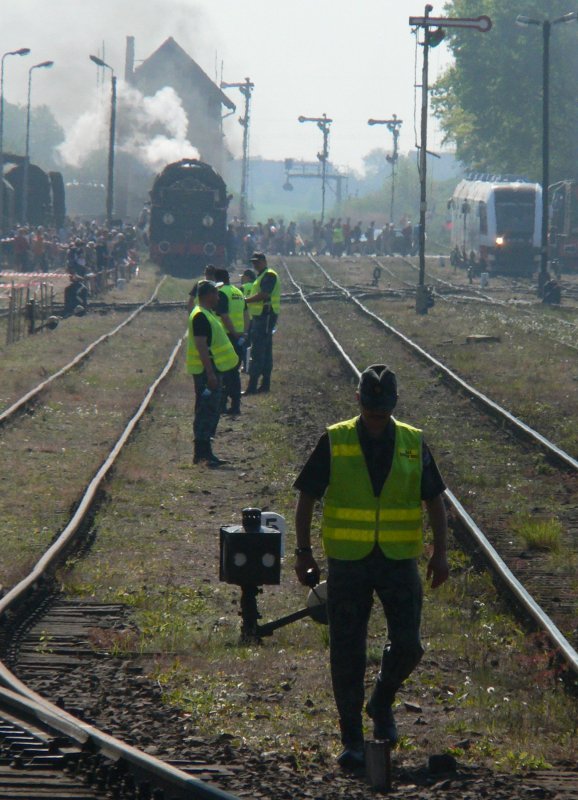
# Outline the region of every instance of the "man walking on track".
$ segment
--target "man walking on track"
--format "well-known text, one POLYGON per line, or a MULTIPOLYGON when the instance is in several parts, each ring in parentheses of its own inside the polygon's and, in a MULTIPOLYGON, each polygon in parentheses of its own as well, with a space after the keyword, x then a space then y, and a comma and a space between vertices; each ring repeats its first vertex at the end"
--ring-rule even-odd
POLYGON ((243 395, 250 395, 263 392, 269 392, 273 362, 272 348, 274 331, 280 308, 280 283, 277 273, 268 267, 265 254, 256 252, 252 256, 250 260, 254 266, 257 273, 252 289, 252 294, 246 298, 252 318, 251 325, 251 356, 249 366, 249 382, 243 395), (258 387, 259 377, 262 377, 261 383, 258 387))
POLYGON ((422 501, 426 507, 433 534, 433 551, 426 570, 433 589, 441 585, 449 577, 446 550, 447 529, 446 514, 442 496, 445 486, 420 430, 399 421, 391 415, 398 398, 395 374, 383 364, 370 366, 361 375, 357 395, 361 415, 328 427, 294 484, 300 492, 296 512, 297 544, 295 570, 301 584, 313 585, 319 581, 320 570, 312 552, 310 532, 315 501, 323 497, 322 538, 328 565, 327 598, 329 624, 331 677, 344 749, 337 761, 345 769, 355 769, 364 765, 363 711, 367 629, 375 591, 384 609, 390 642, 383 650, 381 667, 365 711, 372 720, 374 737, 395 744, 399 738, 392 708, 397 690, 417 666, 423 654, 419 632, 422 603, 422 588, 416 561, 422 550, 422 501))

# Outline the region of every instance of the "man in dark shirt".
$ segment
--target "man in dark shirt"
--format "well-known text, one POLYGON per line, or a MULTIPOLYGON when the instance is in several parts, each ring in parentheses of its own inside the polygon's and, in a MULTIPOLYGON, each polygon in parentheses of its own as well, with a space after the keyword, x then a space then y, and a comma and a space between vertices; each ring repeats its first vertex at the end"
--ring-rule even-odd
POLYGON ((396 743, 398 736, 392 708, 396 692, 420 661, 423 652, 419 637, 422 591, 416 560, 421 547, 421 501, 426 505, 435 545, 426 571, 434 589, 448 578, 446 550, 447 524, 442 495, 446 487, 420 431, 391 417, 398 398, 395 374, 384 365, 372 365, 362 373, 357 394, 361 416, 333 426, 321 437, 295 483, 299 496, 296 512, 297 544, 295 570, 301 583, 315 586, 321 573, 312 552, 310 531, 315 502, 327 494, 322 525, 324 546, 328 553, 327 599, 330 634, 330 660, 332 681, 344 749, 337 762, 345 769, 360 767, 365 762, 362 719, 367 631, 374 590, 382 604, 387 621, 390 644, 384 647, 380 671, 366 710, 373 721, 374 737, 396 743))

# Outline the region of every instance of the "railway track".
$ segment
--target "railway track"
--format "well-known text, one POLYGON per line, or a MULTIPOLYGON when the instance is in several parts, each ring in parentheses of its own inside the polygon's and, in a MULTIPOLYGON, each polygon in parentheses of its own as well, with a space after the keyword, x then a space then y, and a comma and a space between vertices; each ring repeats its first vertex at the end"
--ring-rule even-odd
MULTIPOLYGON (((233 796, 192 776, 191 771, 206 773, 222 768, 218 766, 182 764, 182 770, 125 744, 46 700, 13 673, 4 661, 0 666, 0 739, 5 757, 0 769, 4 785, 8 786, 6 797, 90 798, 115 796, 121 798, 191 798, 205 800, 234 800, 233 796)), ((91 518, 102 495, 103 486, 117 459, 143 417, 158 389, 174 367, 184 339, 175 345, 161 373, 149 387, 143 400, 88 486, 76 510, 62 531, 29 573, 7 592, 0 601, 0 634, 5 660, 14 660, 16 651, 22 651, 21 638, 39 616, 50 632, 47 639, 44 633, 24 647, 24 674, 58 670, 59 680, 67 673, 63 668, 77 665, 87 647, 86 634, 97 616, 101 628, 103 607, 52 605, 57 595, 54 573, 73 553, 86 548, 91 518)), ((103 609, 108 614, 119 614, 119 608, 103 609)))
MULTIPOLYGON (((541 335, 553 342, 574 351, 578 350, 576 342, 578 338, 578 324, 564 318, 552 307, 547 307, 547 315, 544 305, 535 301, 535 295, 532 289, 532 306, 511 301, 511 293, 519 294, 520 286, 516 284, 516 289, 504 289, 510 293, 509 299, 502 300, 486 293, 475 287, 457 285, 433 275, 427 275, 433 282, 433 292, 436 299, 445 304, 476 304, 496 309, 500 313, 511 315, 512 323, 525 326, 535 334, 541 335), (538 327, 534 324, 536 320, 540 321, 538 327), (521 318, 525 318, 528 323, 523 323, 521 318)), ((410 296, 415 297, 415 282, 407 281, 392 269, 381 259, 372 256, 372 262, 392 279, 403 285, 410 296)), ((408 258, 401 258, 402 262, 417 273, 417 268, 408 258)))
MULTIPOLYGON (((543 576, 534 581, 537 600, 525 589, 523 584, 506 564, 508 547, 498 545, 494 546, 454 494, 448 490, 448 495, 455 517, 462 527, 475 542, 475 548, 481 551, 493 570, 524 610, 547 634, 554 646, 558 648, 565 662, 574 673, 578 675, 578 653, 549 616, 554 615, 567 625, 574 615, 572 582, 566 587, 543 576), (564 599, 561 603, 552 603, 552 596, 564 599), (560 614, 560 604, 566 609, 560 614)), ((401 342, 404 348, 444 376, 444 380, 472 399, 502 425, 544 452, 564 471, 578 472, 578 461, 539 433, 530 428, 459 377, 444 365, 368 309, 344 287, 337 283, 320 264, 310 257, 311 261, 324 275, 328 283, 342 291, 344 299, 354 304, 359 311, 401 342)), ((335 334, 309 302, 285 262, 282 263, 292 283, 301 294, 302 299, 323 329, 357 379, 360 371, 335 334)), ((509 560, 514 560, 510 551, 509 560)), ((578 520, 573 520, 575 526, 578 520)))
MULTIPOLYGON (((163 724, 167 718, 167 710, 158 711, 159 696, 138 699, 139 674, 122 664, 131 654, 116 658, 103 658, 102 674, 92 666, 89 671, 84 664, 94 664, 95 655, 89 641, 93 629, 117 631, 130 624, 122 607, 112 604, 80 602, 61 597, 56 593, 52 604, 22 627, 20 640, 7 649, 8 666, 14 661, 18 662, 18 679, 23 683, 33 681, 37 688, 45 682, 51 687, 51 696, 59 698, 58 682, 67 686, 65 709, 59 708, 56 728, 43 734, 52 749, 51 739, 57 738, 70 761, 67 774, 62 776, 62 794, 76 792, 77 797, 102 797, 116 792, 118 796, 141 797, 232 797, 224 793, 212 793, 212 786, 199 785, 198 778, 222 781, 235 792, 243 766, 227 758, 226 743, 222 746, 223 759, 217 756, 213 747, 199 754, 197 747, 191 757, 169 759, 167 770, 171 778, 168 784, 145 772, 145 766, 132 751, 118 750, 118 743, 113 744, 110 730, 115 724, 114 717, 120 717, 122 704, 132 703, 135 696, 142 704, 142 717, 151 720, 160 715, 159 728, 151 729, 161 742, 163 724), (101 699, 101 706, 108 704, 110 713, 102 739, 100 733, 94 738, 91 708, 97 704, 90 699, 100 680, 104 686, 104 672, 110 669, 111 681, 119 681, 118 692, 101 699), (59 727, 64 721, 78 737, 65 741, 59 727), (176 787, 181 780, 189 780, 183 796, 176 787), (72 720, 69 715, 81 708, 84 719, 72 720)), ((246 768, 255 770, 255 782, 241 792, 241 797, 276 796, 299 797, 299 788, 285 795, 258 789, 259 775, 266 779, 266 757, 259 760, 246 758, 246 768)), ((339 779, 333 776, 329 779, 335 784, 335 798, 340 790, 343 796, 358 797, 357 788, 346 783, 340 787, 339 779)), ((339 291, 334 288, 330 291, 318 292, 319 303, 335 303, 339 291)), ((55 586, 35 574, 29 587, 38 585, 50 593, 55 586)), ((54 768, 49 797, 58 797, 56 776, 59 770, 54 768)), ((324 782, 313 786, 314 796, 324 797, 325 777, 324 782)), ((38 714, 46 715, 45 701, 37 703, 38 714)), ((39 790, 47 772, 41 773, 38 765, 39 790)), ((35 594, 31 603, 37 610, 40 602, 35 594)), ((283 768, 293 774, 294 782, 299 782, 289 764, 283 768)), ((561 772, 560 782, 571 780, 561 772)), ((64 547, 61 557, 68 557, 68 549, 64 547)), ((95 502, 101 497, 100 490, 96 490, 95 502)), ((17 762, 13 765, 6 771, 17 770, 17 762)), ((225 482, 231 483, 230 476, 225 475, 225 482)), ((37 716, 34 725, 41 727, 37 716)))
POLYGON ((83 364, 101 344, 109 341, 139 316, 142 312, 153 304, 166 277, 165 275, 158 283, 149 299, 144 303, 137 305, 127 318, 121 323, 108 332, 100 336, 80 352, 69 362, 20 397, 0 413, 0 426, 5 425, 15 419, 17 415, 21 413, 33 403, 37 401, 40 395, 45 391, 56 381, 83 364))

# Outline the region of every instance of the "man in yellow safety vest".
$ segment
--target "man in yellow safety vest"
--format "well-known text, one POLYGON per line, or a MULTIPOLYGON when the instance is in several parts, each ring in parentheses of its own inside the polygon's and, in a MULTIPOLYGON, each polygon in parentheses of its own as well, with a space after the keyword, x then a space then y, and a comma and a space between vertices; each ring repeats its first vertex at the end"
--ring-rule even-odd
POLYGON ((315 585, 319 580, 320 570, 312 552, 310 531, 315 500, 323 498, 322 538, 328 566, 327 601, 329 623, 331 676, 344 749, 337 761, 345 769, 355 769, 364 765, 363 711, 367 629, 375 591, 384 609, 390 643, 383 650, 381 668, 365 710, 373 722, 373 737, 396 744, 398 736, 392 708, 396 692, 423 656, 419 633, 422 599, 422 588, 416 561, 422 550, 422 502, 426 507, 433 532, 433 553, 426 568, 433 589, 448 579, 446 513, 442 497, 445 485, 420 430, 395 419, 392 414, 398 398, 396 376, 385 364, 369 366, 361 375, 357 395, 361 415, 328 427, 294 484, 299 491, 296 513, 296 574, 303 585, 315 585))
POLYGON ((202 280, 197 285, 196 304, 191 311, 188 322, 188 337, 186 363, 188 373, 193 375, 195 386, 195 416, 193 425, 194 439, 194 462, 213 467, 217 467, 226 462, 212 453, 211 439, 215 434, 219 419, 221 407, 222 375, 236 366, 239 359, 219 319, 214 312, 218 302, 218 289, 214 281, 202 280))
POLYGON ((219 291, 219 299, 216 311, 239 358, 239 363, 223 376, 222 412, 235 417, 241 414, 241 398, 240 361, 243 356, 246 336, 249 325, 249 314, 244 295, 238 287, 231 285, 229 271, 223 267, 215 270, 215 277, 219 291), (231 404, 229 408, 226 407, 227 398, 231 398, 231 404))
POLYGON ((273 365, 273 336, 280 308, 280 282, 277 273, 268 267, 265 253, 255 251, 250 260, 257 272, 257 276, 253 284, 251 294, 245 298, 252 316, 251 327, 251 357, 249 365, 249 382, 243 394, 248 395, 270 391, 271 374, 273 365), (257 386, 259 378, 261 376, 261 384, 257 386))

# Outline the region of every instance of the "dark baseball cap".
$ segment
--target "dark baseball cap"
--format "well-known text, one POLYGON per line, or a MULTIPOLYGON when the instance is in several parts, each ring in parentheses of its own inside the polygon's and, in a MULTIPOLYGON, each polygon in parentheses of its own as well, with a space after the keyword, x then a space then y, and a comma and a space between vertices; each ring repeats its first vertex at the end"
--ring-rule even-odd
POLYGON ((358 389, 360 402, 364 409, 377 411, 393 411, 398 399, 396 375, 388 366, 382 364, 368 366, 361 374, 358 389))
POLYGON ((256 275, 254 270, 250 269, 246 269, 240 276, 241 277, 247 277, 252 281, 256 280, 256 275))
POLYGON ((266 260, 266 255, 262 252, 254 252, 250 258, 249 260, 252 262, 256 262, 264 260, 266 260))

